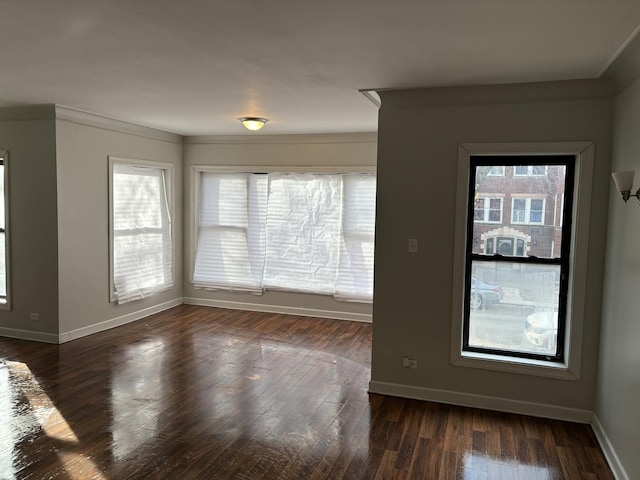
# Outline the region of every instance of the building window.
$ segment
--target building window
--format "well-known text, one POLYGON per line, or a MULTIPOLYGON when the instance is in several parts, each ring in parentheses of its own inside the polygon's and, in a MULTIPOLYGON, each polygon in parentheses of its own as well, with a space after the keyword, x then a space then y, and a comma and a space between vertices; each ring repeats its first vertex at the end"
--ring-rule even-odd
POLYGON ((171 234, 171 200, 172 164, 131 160, 110 157, 110 225, 111 247, 111 302, 124 303, 147 297, 158 292, 166 290, 173 286, 173 252, 171 234))
POLYGON ((504 176, 505 174, 505 167, 503 166, 491 166, 488 170, 487 175, 490 176, 504 176))
POLYGON ((9 182, 8 173, 8 153, 5 151, 0 151, 0 309, 9 309, 9 247, 8 243, 9 239, 8 230, 9 204, 8 187, 9 182))
POLYGON ((545 198, 512 198, 512 223, 517 224, 544 224, 544 216, 545 198))
POLYGON ((564 357, 571 232, 571 214, 575 156, 515 157, 472 156, 470 160, 468 218, 466 248, 464 310, 462 352, 487 354, 564 363, 564 357), (509 225, 484 225, 476 220, 489 198, 482 198, 489 193, 493 195, 500 194, 511 204, 511 223, 525 224, 516 228, 509 225), (488 167, 524 168, 531 172, 546 172, 541 179, 537 173, 528 181, 505 181, 501 183, 502 191, 496 192, 496 183, 483 174, 488 167), (547 204, 557 212, 564 208, 563 221, 555 225, 544 226, 544 211, 547 204), (476 238, 484 238, 484 250, 475 242, 476 238), (524 167, 518 165, 524 160, 532 163, 524 167))
POLYGON ((514 168, 514 176, 546 176, 546 165, 515 165, 514 168))
POLYGON ((375 175, 363 174, 270 173, 265 174, 200 171, 195 179, 198 185, 196 246, 192 282, 198 288, 259 292, 268 289, 331 295, 340 300, 371 303, 373 292, 373 248, 375 217, 375 175))
POLYGON ((526 251, 526 242, 524 239, 511 237, 493 237, 485 239, 485 254, 490 255, 495 254, 513 256, 524 256, 526 251))
POLYGON ((489 223, 502 223, 503 202, 503 198, 480 197, 475 200, 474 215, 474 221, 489 223))

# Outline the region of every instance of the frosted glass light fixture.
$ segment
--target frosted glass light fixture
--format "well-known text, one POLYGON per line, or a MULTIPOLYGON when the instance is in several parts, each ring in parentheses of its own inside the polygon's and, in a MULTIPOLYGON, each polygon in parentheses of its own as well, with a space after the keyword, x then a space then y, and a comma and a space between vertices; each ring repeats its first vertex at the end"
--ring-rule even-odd
POLYGON ((633 194, 631 194, 635 172, 633 171, 621 171, 612 173, 612 176, 615 183, 617 189, 621 195, 623 200, 626 202, 628 201, 630 197, 636 197, 640 202, 640 188, 633 194))
POLYGON ((263 128, 263 127, 268 120, 267 118, 255 117, 241 117, 239 119, 244 126, 249 130, 253 131, 257 131, 263 128))

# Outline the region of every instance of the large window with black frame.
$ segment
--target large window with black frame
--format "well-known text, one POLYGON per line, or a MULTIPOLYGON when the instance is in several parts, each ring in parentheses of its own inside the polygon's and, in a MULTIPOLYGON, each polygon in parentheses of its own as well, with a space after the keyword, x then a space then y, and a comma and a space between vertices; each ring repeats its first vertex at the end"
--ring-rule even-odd
POLYGON ((463 347, 464 351, 559 362, 564 361, 565 335, 567 324, 567 301, 571 239, 572 209, 575 157, 570 155, 554 156, 472 156, 470 160, 470 174, 466 254, 463 347))

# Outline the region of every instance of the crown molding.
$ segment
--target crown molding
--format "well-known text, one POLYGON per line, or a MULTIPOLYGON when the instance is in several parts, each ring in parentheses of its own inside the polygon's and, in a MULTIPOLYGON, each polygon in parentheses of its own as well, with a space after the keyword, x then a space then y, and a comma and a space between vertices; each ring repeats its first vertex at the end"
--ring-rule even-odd
POLYGON ((325 144, 348 143, 373 143, 377 142, 377 132, 364 132, 362 133, 344 133, 322 134, 292 134, 270 135, 258 134, 260 135, 244 135, 222 136, 215 135, 195 136, 188 136, 184 138, 184 144, 250 144, 254 145, 265 144, 325 144))
POLYGON ((184 137, 180 135, 115 119, 59 105, 55 105, 55 116, 56 120, 65 121, 72 123, 135 136, 177 144, 182 144, 184 137))

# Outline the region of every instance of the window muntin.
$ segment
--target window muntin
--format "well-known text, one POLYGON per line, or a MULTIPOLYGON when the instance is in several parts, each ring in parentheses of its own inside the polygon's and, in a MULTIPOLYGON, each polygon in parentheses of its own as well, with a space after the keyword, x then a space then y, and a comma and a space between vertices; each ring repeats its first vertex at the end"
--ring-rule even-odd
POLYGON ((261 292, 265 289, 270 289, 331 295, 339 300, 371 302, 373 290, 373 242, 375 219, 375 175, 365 174, 273 173, 263 174, 202 171, 197 173, 196 181, 199 185, 196 243, 192 283, 199 288, 261 292), (237 244, 231 247, 228 236, 221 240, 217 249, 206 243, 207 229, 213 228, 202 213, 210 210, 224 212, 228 222, 235 226, 237 244), (210 192, 212 184, 226 185, 234 179, 246 185, 262 177, 262 187, 244 193, 235 200, 229 195, 221 196, 210 192), (247 209, 257 212, 247 224, 247 209), (248 251, 250 245, 254 246, 253 261, 248 251))
POLYGON ((522 157, 496 157, 470 156, 471 171, 469 189, 469 222, 467 228, 467 252, 463 328, 463 352, 487 353, 516 357, 563 362, 568 282, 571 208, 572 203, 574 156, 526 157, 527 161, 535 161, 536 172, 545 171, 545 177, 534 176, 528 180, 511 181, 507 178, 499 185, 482 173, 492 166, 517 167, 516 163, 522 161, 522 157), (503 218, 503 225, 486 225, 475 221, 478 197, 501 193, 512 209, 503 218), (554 219, 544 226, 545 207, 553 211, 554 219))
POLYGON ((8 190, 8 155, 6 151, 0 151, 0 309, 9 309, 9 272, 8 219, 9 213, 8 190))
POLYGON ((111 256, 111 300, 121 304, 147 297, 155 293, 169 289, 173 286, 170 185, 172 165, 167 164, 110 158, 111 174, 110 182, 111 256))

